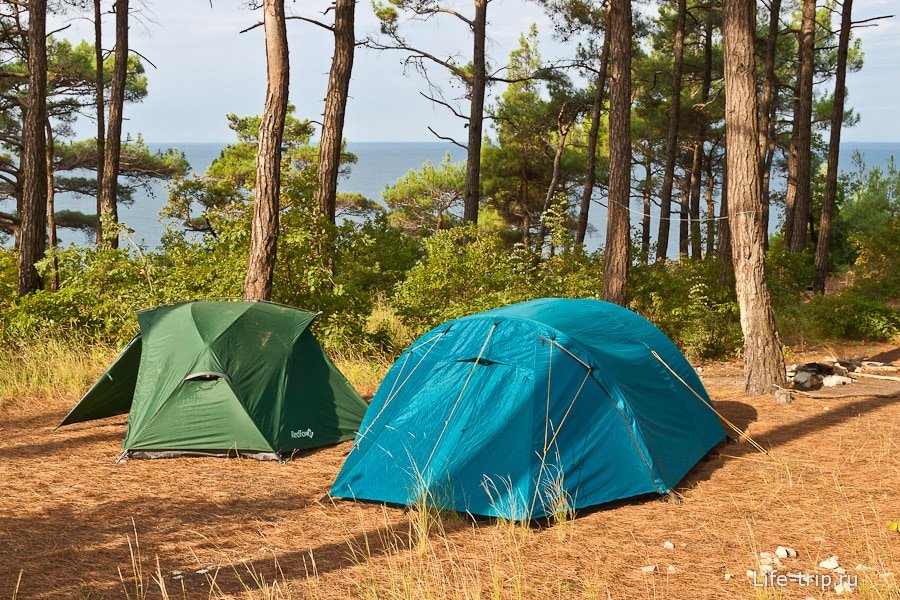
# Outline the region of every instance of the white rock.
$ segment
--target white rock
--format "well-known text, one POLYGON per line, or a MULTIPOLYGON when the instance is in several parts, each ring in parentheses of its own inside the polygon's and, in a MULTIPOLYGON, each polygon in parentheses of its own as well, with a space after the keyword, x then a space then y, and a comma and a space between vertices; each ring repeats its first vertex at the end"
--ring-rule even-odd
POLYGON ((791 548, 782 546, 778 546, 775 551, 775 555, 780 558, 793 558, 797 557, 797 551, 791 548))
POLYGON ((648 573, 652 573, 657 571, 658 570, 656 565, 648 565, 640 568, 641 572, 648 573))
POLYGON ((759 555, 761 559, 774 559, 776 556, 776 554, 771 552, 760 552, 759 555))
POLYGON ((666 541, 663 543, 663 547, 667 549, 673 549, 676 547, 675 546, 672 542, 668 541, 666 541))
POLYGON ((847 582, 842 582, 834 585, 835 593, 838 595, 851 594, 853 591, 853 587, 847 582))
POLYGON ((852 379, 848 377, 836 375, 830 375, 823 378, 822 383, 823 387, 835 387, 841 385, 846 385, 852 383, 852 379))
POLYGON ((730 573, 725 573, 723 577, 727 580, 733 579, 734 577, 734 575, 730 573))
POLYGON ((834 569, 835 574, 836 573, 842 575, 846 574, 847 571, 843 568, 842 567, 838 567, 834 569))
POLYGON ((827 559, 819 563, 819 567, 827 569, 835 569, 839 567, 838 556, 832 556, 827 559))
POLYGON ((667 572, 669 573, 673 573, 677 572, 677 570, 675 566, 669 565, 667 568, 667 572))

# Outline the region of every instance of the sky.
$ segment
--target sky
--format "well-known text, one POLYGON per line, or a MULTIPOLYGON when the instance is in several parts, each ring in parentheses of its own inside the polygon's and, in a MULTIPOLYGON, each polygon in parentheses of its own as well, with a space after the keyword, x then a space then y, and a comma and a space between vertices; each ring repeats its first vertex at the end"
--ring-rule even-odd
MULTIPOLYGON (((147 69, 148 95, 141 104, 126 105, 124 132, 155 143, 230 142, 235 138, 227 125, 226 114, 257 115, 263 110, 266 82, 264 35, 260 12, 249 10, 241 0, 131 0, 130 47, 141 56, 147 69)), ((359 48, 356 52, 344 133, 348 142, 439 141, 431 131, 464 142, 466 134, 461 120, 422 96, 428 89, 422 76, 413 70, 405 70, 400 52, 381 52, 359 48)), ((895 0, 854 0, 854 22, 894 13, 899 16, 858 30, 866 57, 863 71, 847 75, 848 103, 861 117, 860 124, 844 131, 843 140, 859 142, 900 142, 900 4, 895 0)), ((290 99, 297 117, 321 120, 333 45, 331 32, 298 20, 288 21, 291 80, 290 99)), ((535 22, 541 35, 540 50, 545 60, 568 55, 575 49, 552 39, 549 21, 534 3, 521 0, 493 0, 488 7, 489 35, 488 60, 491 65, 505 65, 509 52, 518 45, 519 36, 535 22)), ((406 24, 415 44, 443 57, 472 46, 463 22, 445 14, 429 21, 406 24)), ((93 38, 91 21, 71 15, 53 18, 47 28, 74 42, 93 38)), ((331 3, 322 0, 286 1, 287 14, 333 20, 321 14, 331 3)), ((378 27, 369 1, 359 0, 355 25, 357 38, 376 34, 378 27)), ((75 131, 79 137, 94 137, 96 127, 84 118, 75 131)), ((112 45, 113 19, 110 15, 104 23, 105 47, 112 45)), ((470 3, 449 0, 446 4, 457 7, 468 16, 470 3)), ((448 98, 461 91, 448 89, 448 98)), ((467 63, 464 53, 458 60, 467 63)))

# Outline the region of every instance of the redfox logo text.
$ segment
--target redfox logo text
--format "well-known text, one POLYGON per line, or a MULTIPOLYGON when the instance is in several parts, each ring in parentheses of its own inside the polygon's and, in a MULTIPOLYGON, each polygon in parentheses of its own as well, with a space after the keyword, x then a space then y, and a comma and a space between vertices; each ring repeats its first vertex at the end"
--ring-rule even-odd
POLYGON ((305 430, 291 431, 291 438, 308 438, 312 439, 314 436, 314 431, 310 429, 305 430))
POLYGON ((779 573, 775 571, 757 573, 756 571, 749 571, 747 575, 752 575, 753 587, 786 587, 792 583, 801 587, 813 587, 825 590, 837 585, 843 588, 855 588, 858 583, 858 575, 824 573, 826 574, 810 573, 779 573))

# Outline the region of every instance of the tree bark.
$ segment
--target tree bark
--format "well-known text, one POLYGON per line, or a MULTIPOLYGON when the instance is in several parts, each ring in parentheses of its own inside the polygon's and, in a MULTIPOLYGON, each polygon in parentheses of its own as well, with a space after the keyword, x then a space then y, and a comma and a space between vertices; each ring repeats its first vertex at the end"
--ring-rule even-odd
POLYGON ((702 260, 702 237, 700 213, 700 203, 702 182, 703 144, 702 133, 698 133, 694 142, 691 172, 690 203, 689 207, 690 227, 690 246, 692 260, 702 260))
POLYGON ((576 248, 583 247, 588 226, 590 205, 596 181, 596 158, 599 133, 609 59, 609 36, 605 35, 600 60, 600 67, 595 84, 595 92, 591 115, 591 123, 588 136, 588 145, 586 153, 585 180, 582 195, 575 239, 576 248))
MULTIPOLYGON (((47 207, 46 211, 47 217, 48 246, 51 250, 58 246, 57 228, 55 217, 55 200, 54 177, 53 163, 54 151, 54 140, 53 133, 49 119, 45 123, 46 146, 45 153, 47 180, 47 207)), ((57 291, 59 287, 58 258, 54 253, 52 259, 53 267, 49 287, 50 291, 57 291)))
POLYGON ((645 175, 642 193, 641 244, 639 256, 639 261, 641 265, 647 265, 649 260, 649 255, 651 236, 651 225, 652 187, 652 162, 649 152, 645 154, 645 159, 643 164, 645 175))
POLYGON ((356 0, 336 0, 334 22, 334 54, 330 72, 324 112, 319 151, 318 184, 314 197, 317 204, 331 223, 335 222, 337 183, 343 139, 343 130, 354 56, 355 42, 354 24, 356 0))
POLYGON ((27 34, 28 38, 28 56, 29 84, 25 100, 22 136, 23 148, 21 160, 23 184, 20 216, 17 294, 20 298, 41 288, 42 282, 34 264, 45 256, 46 244, 47 179, 46 160, 46 140, 44 127, 47 119, 46 96, 47 73, 46 36, 46 0, 29 0, 28 5, 29 22, 27 34))
POLYGON ((110 94, 108 128, 106 139, 108 143, 105 148, 104 161, 100 183, 99 196, 98 229, 102 234, 97 240, 98 247, 118 248, 119 242, 118 235, 110 232, 104 224, 105 220, 107 227, 114 227, 118 221, 117 208, 118 177, 120 160, 123 114, 129 49, 128 34, 128 16, 129 4, 128 0, 115 0, 116 24, 116 44, 114 70, 110 94))
POLYGON ((680 106, 684 48, 684 35, 686 23, 686 0, 678 0, 677 7, 677 19, 674 46, 674 55, 672 81, 671 103, 669 109, 669 121, 666 145, 666 157, 660 201, 661 209, 656 261, 661 262, 666 260, 669 240, 672 194, 674 183, 675 164, 677 157, 678 132, 681 110, 680 106))
POLYGON ((852 23, 852 0, 843 0, 842 16, 838 50, 833 108, 831 120, 830 143, 827 161, 826 184, 820 220, 820 224, 815 257, 815 277, 813 285, 813 293, 824 294, 827 271, 828 253, 835 202, 836 202, 840 142, 846 92, 845 93, 846 72, 850 34, 852 23))
POLYGON ((271 300, 277 242, 280 187, 281 148, 288 101, 289 73, 289 61, 284 0, 263 0, 267 69, 267 84, 265 104, 258 135, 256 175, 256 193, 252 223, 250 253, 244 287, 244 300, 271 300))
POLYGON ((807 228, 810 212, 812 100, 814 67, 816 0, 803 0, 801 28, 799 43, 799 62, 796 93, 794 102, 793 129, 788 168, 788 185, 786 198, 785 239, 790 251, 801 252, 806 248, 808 239, 807 228))
POLYGON ((776 82, 775 63, 780 26, 781 0, 771 0, 770 11, 769 29, 766 41, 766 49, 764 75, 760 95, 760 110, 761 181, 761 198, 763 205, 763 226, 767 232, 769 227, 771 170, 775 149, 776 120, 775 115, 775 88, 776 82))
POLYGON ((774 320, 769 293, 765 280, 764 247, 765 233, 760 216, 759 125, 756 96, 754 38, 755 32, 756 2, 752 0, 723 0, 724 73, 725 77, 725 118, 728 174, 727 185, 731 214, 732 246, 736 293, 740 308, 744 345, 745 391, 750 394, 759 395, 773 392, 775 385, 785 385, 784 359, 774 320))
MULTIPOLYGON (((98 184, 103 181, 105 154, 105 116, 104 77, 102 39, 101 0, 94 0, 94 25, 96 76, 95 83, 95 93, 97 128, 97 180, 98 184)), ((101 186, 98 185, 97 190, 96 208, 97 220, 95 231, 95 240, 97 244, 101 243, 103 238, 102 221, 99 217, 102 213, 101 198, 101 186)))
POLYGON ((464 221, 468 223, 477 223, 480 198, 480 180, 481 152, 484 106, 487 79, 485 51, 487 18, 486 16, 488 0, 475 0, 475 15, 472 23, 474 43, 473 52, 471 96, 467 148, 467 164, 464 188, 464 221))
POLYGON ((608 33, 610 40, 610 110, 609 119, 610 167, 608 209, 602 298, 607 301, 624 306, 627 299, 627 284, 630 259, 630 223, 629 215, 631 168, 632 164, 631 147, 631 65, 632 15, 631 0, 611 0, 608 33))

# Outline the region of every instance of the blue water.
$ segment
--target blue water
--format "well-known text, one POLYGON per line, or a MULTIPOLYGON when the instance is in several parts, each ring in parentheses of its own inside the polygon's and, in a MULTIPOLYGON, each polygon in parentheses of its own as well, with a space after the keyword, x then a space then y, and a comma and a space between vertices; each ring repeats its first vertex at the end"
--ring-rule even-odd
MULTIPOLYGON (((379 200, 383 190, 412 169, 417 171, 427 160, 438 165, 448 151, 454 162, 465 160, 465 151, 451 144, 441 143, 368 142, 347 144, 347 150, 357 155, 358 161, 352 168, 349 176, 338 181, 339 191, 359 193, 370 199, 379 200)), ((134 205, 120 208, 120 218, 134 233, 130 240, 152 250, 158 245, 163 229, 158 214, 167 201, 168 193, 165 182, 156 182, 148 191, 136 190, 134 205)), ((846 142, 841 145, 840 166, 843 171, 853 170, 852 159, 853 150, 860 150, 867 167, 884 166, 891 155, 900 158, 900 143, 878 143, 846 142)), ((151 150, 164 149, 173 146, 184 152, 194 174, 203 174, 225 146, 220 143, 193 143, 172 145, 161 143, 149 144, 151 150)), ((593 248, 602 243, 606 212, 604 207, 595 205, 592 209, 591 220, 594 230, 588 241, 588 246, 593 248)), ((57 200, 57 208, 93 212, 95 199, 91 197, 60 196, 57 200)), ((60 244, 89 244, 94 241, 78 231, 59 230, 60 244)), ((0 211, 12 212, 14 207, 10 201, 0 202, 0 211)), ((632 226, 636 225, 639 218, 638 214, 632 214, 632 226)), ((677 240, 673 240, 674 250, 677 255, 677 240)))

